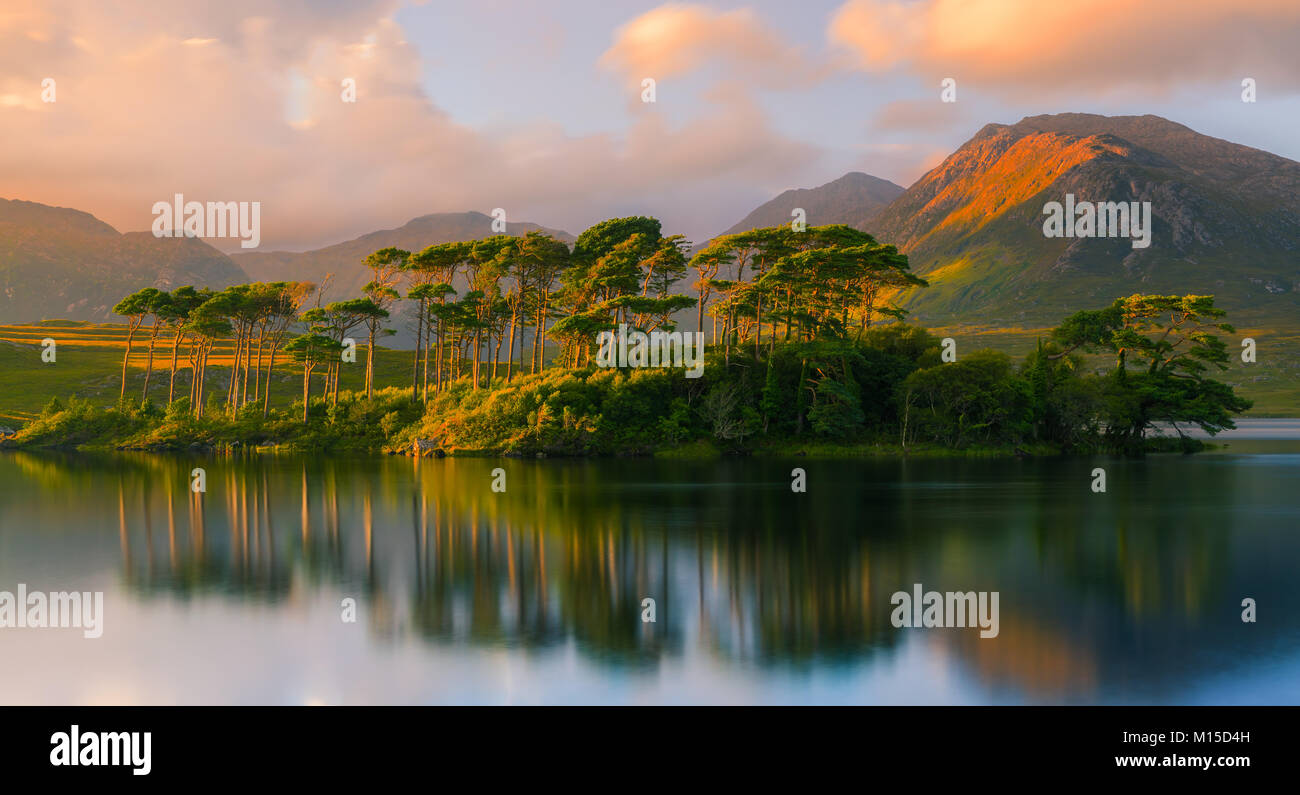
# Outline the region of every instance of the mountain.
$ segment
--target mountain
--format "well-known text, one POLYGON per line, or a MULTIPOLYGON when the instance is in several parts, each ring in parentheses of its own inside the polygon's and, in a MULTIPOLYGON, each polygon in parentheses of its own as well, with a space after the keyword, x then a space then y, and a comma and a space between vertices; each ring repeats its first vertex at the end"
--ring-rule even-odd
POLYGON ((122 233, 85 212, 24 201, 0 199, 0 319, 12 323, 56 318, 82 320, 119 320, 110 310, 124 295, 147 286, 169 289, 186 284, 219 288, 247 280, 245 275, 231 259, 201 240, 186 238, 156 238, 149 232, 122 233))
POLYGON ((864 229, 883 208, 904 192, 904 188, 893 183, 861 172, 850 172, 835 180, 815 188, 787 190, 754 210, 723 234, 733 234, 758 228, 785 225, 792 221, 792 211, 796 208, 803 208, 808 225, 847 224, 864 229))
MULTIPOLYGON (((231 255, 251 278, 258 281, 303 280, 321 284, 327 274, 334 274, 325 298, 332 300, 361 295, 361 289, 371 278, 370 271, 363 264, 364 257, 380 248, 393 247, 416 252, 432 244, 473 240, 492 235, 492 217, 478 212, 432 214, 418 217, 398 228, 373 232, 354 239, 319 249, 300 253, 276 251, 271 252, 241 251, 231 255)), ((541 230, 569 243, 575 239, 567 233, 526 222, 506 223, 506 234, 519 236, 534 230, 541 230)))
POLYGON ((898 298, 920 324, 1047 325, 1078 309, 1104 306, 1116 297, 1137 292, 1215 294, 1232 319, 1294 323, 1300 304, 1300 163, 1259 150, 1203 135, 1159 116, 1107 117, 1083 113, 1028 117, 1013 125, 989 124, 885 208, 870 225, 872 234, 908 253, 913 269, 930 280, 932 286, 898 298), (1066 194, 1087 202, 1150 202, 1153 228, 1149 248, 1135 248, 1129 238, 1046 237, 1044 205, 1066 200, 1066 194))

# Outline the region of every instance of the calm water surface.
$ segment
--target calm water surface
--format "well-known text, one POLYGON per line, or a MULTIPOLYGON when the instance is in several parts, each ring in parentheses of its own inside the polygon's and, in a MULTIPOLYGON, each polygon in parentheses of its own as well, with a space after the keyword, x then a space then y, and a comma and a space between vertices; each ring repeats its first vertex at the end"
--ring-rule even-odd
POLYGON ((104 634, 90 641, 77 629, 0 629, 0 703, 286 703, 1300 703, 1300 442, 1239 438, 1217 453, 1144 459, 772 461, 326 459, 294 456, 190 457, 0 453, 0 589, 104 591, 104 634), (982 640, 975 629, 894 629, 889 595, 915 583, 929 590, 1000 592, 999 636, 982 640), (196 465, 207 469, 207 494, 191 500, 187 477, 196 465), (807 469, 808 493, 790 492, 791 467, 807 469), (1092 494, 1090 472, 1106 467, 1108 492, 1092 494), (1242 623, 1241 600, 1257 599, 1258 622, 1242 623), (508 471, 505 494, 490 490, 494 467, 508 471), (644 598, 655 599, 656 622, 641 621, 644 598), (342 621, 343 600, 356 599, 356 622, 342 621))

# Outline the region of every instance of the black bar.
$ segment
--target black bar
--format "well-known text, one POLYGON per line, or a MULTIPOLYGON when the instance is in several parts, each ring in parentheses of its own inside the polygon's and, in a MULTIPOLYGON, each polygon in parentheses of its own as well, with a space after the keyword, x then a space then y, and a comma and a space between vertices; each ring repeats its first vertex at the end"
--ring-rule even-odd
MULTIPOLYGON (((1294 775, 1297 709, 1273 707, 903 707, 630 709, 626 708, 251 707, 4 708, 0 740, 5 774, 24 774, 49 783, 218 784, 338 782, 345 779, 441 780, 446 772, 498 782, 518 778, 540 787, 554 773, 576 781, 601 768, 647 781, 685 776, 685 770, 752 776, 856 777, 865 784, 890 771, 934 777, 994 776, 970 781, 1065 784, 1084 781, 1231 782, 1294 775), (53 766, 51 737, 76 725, 84 754, 88 732, 149 732, 149 773, 134 775, 132 766, 53 766)), ((594 777, 604 790, 619 781, 594 777)))

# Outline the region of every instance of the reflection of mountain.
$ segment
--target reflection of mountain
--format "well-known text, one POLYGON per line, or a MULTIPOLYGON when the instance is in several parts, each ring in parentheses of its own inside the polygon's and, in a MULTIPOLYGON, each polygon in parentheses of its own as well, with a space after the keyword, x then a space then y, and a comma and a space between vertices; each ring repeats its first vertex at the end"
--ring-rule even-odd
POLYGON ((1086 697, 1097 689, 1099 676, 1097 653, 1074 634, 1057 627, 1007 616, 1001 620, 998 643, 986 642, 971 634, 941 633, 933 636, 934 642, 968 664, 980 679, 992 685, 1022 690, 1032 698, 1052 699, 1073 694, 1086 697))
POLYGON ((887 662, 904 643, 942 650, 985 686, 1016 698, 1052 701, 1173 697, 1221 666, 1225 653, 1251 659, 1300 629, 1300 602, 1287 569, 1297 550, 1281 482, 1287 470, 1228 465, 1214 456, 1108 463, 1110 493, 1096 496, 1084 487, 1091 462, 937 461, 804 462, 816 500, 789 493, 789 467, 778 462, 545 461, 435 460, 186 459, 138 455, 105 457, 13 453, 0 456, 0 528, 9 550, 109 562, 141 599, 251 599, 271 604, 294 603, 319 593, 357 596, 359 612, 375 639, 414 634, 435 644, 558 651, 572 641, 582 656, 606 665, 643 668, 694 654, 725 665, 795 668, 887 662), (1000 635, 987 641, 963 630, 895 630, 889 623, 889 594, 917 582, 942 590, 999 590, 1001 597, 1000 635), (1269 606, 1269 624, 1241 625, 1238 604, 1246 594, 1269 606), (192 466, 207 467, 207 494, 191 502, 187 477, 192 466), (504 464, 510 473, 507 494, 492 494, 490 469, 504 464), (640 621, 644 598, 656 599, 656 623, 640 621), (111 526, 111 534, 78 534, 77 526, 111 526))

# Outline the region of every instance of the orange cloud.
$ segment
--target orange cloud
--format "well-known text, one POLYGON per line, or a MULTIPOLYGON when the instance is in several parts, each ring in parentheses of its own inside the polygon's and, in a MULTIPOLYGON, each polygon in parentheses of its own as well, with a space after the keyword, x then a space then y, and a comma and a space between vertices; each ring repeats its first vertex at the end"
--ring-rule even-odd
POLYGON ((1262 93, 1270 83, 1286 91, 1296 91, 1300 62, 1295 42, 1300 39, 1300 5, 1293 0, 1148 0, 1137 4, 1126 0, 1092 0, 1058 3, 1035 0, 921 0, 912 4, 885 0, 848 0, 835 14, 827 31, 831 43, 852 53, 861 68, 876 71, 903 67, 931 78, 950 76, 968 88, 1006 93, 1061 93, 1065 91, 1094 94, 1133 89, 1161 92, 1189 83, 1219 82, 1234 85, 1246 76, 1258 79, 1262 93))
POLYGON ((799 49, 788 45, 749 9, 718 11, 694 4, 665 4, 645 13, 622 26, 616 31, 614 44, 602 55, 601 64, 637 82, 647 77, 659 80, 691 73, 711 63, 722 64, 728 76, 775 88, 787 88, 812 83, 827 73, 826 67, 815 64, 799 49))
POLYGON ((931 100, 897 100, 883 105, 876 113, 872 122, 872 129, 881 132, 915 132, 921 130, 931 131, 949 129, 966 121, 965 106, 955 102, 947 103, 940 101, 940 92, 936 87, 931 100))
MULTIPOLYGON (((170 0, 158 3, 149 25, 122 18, 111 6, 92 3, 44 4, 52 13, 0 12, 0 98, 0 125, 6 140, 0 151, 0 195, 83 209, 124 231, 149 229, 153 204, 178 192, 195 201, 261 201, 263 249, 338 241, 431 212, 506 209, 509 218, 580 229, 616 208, 646 212, 666 206, 665 223, 695 222, 709 191, 722 194, 754 179, 793 174, 819 151, 781 135, 743 94, 721 96, 698 117, 673 127, 655 113, 639 114, 621 134, 571 135, 547 120, 493 135, 460 124, 432 103, 423 90, 421 57, 391 17, 396 2, 330 4, 328 11, 290 0, 170 0), (57 103, 40 103, 41 78, 57 80, 57 103), (357 102, 341 101, 343 78, 356 80, 357 102)), ((723 207, 716 224, 735 211, 723 207)), ((214 240, 224 250, 238 245, 214 240)))

